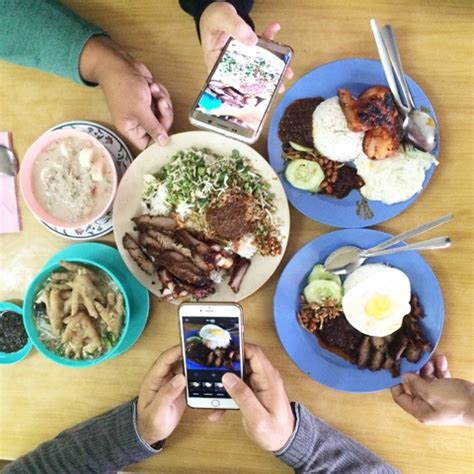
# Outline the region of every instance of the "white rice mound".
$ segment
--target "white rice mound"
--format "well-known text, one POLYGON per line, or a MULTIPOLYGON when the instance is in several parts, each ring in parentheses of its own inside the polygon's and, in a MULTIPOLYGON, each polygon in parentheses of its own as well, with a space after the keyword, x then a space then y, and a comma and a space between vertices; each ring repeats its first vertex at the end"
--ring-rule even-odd
POLYGON ((358 158, 361 154, 365 156, 362 149, 362 144, 364 136, 364 132, 353 132, 348 128, 346 119, 342 109, 339 103, 339 98, 335 96, 324 101, 318 105, 313 113, 313 138, 316 149, 323 155, 333 161, 344 162, 350 161, 358 158))

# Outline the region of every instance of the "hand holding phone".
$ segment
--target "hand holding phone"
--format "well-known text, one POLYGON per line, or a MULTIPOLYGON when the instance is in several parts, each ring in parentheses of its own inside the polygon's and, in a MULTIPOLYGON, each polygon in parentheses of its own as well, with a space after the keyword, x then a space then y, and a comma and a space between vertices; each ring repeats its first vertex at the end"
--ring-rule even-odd
MULTIPOLYGON (((249 385, 232 374, 225 374, 223 378, 224 387, 239 407, 241 411, 244 429, 248 437, 264 450, 273 451, 279 451, 287 442, 295 429, 295 418, 286 393, 282 379, 277 369, 275 369, 260 347, 249 343, 245 343, 245 359, 248 364, 246 377, 249 381, 249 385)), ((214 422, 221 418, 222 414, 214 414, 208 418, 214 422)))
POLYGON ((181 358, 181 350, 179 346, 174 346, 161 354, 147 374, 141 386, 137 403, 137 427, 141 437, 150 445, 167 438, 174 430, 181 419, 186 405, 184 392, 186 381, 182 373, 179 373, 177 365, 181 358))
POLYGON ((238 409, 237 405, 226 392, 222 382, 222 376, 226 373, 230 373, 242 379, 243 373, 243 319, 241 307, 237 304, 225 303, 204 304, 200 303, 186 303, 181 305, 178 310, 182 345, 183 362, 187 383, 186 398, 189 406, 195 408, 222 409, 238 409))
MULTIPOLYGON (((289 46, 276 43, 262 36, 256 45, 248 46, 232 38, 229 38, 204 87, 193 106, 189 117, 192 124, 202 128, 212 130, 248 143, 254 143, 261 132, 265 117, 287 73, 292 56, 292 51, 289 46)), ((280 26, 275 23, 273 37, 280 26)))

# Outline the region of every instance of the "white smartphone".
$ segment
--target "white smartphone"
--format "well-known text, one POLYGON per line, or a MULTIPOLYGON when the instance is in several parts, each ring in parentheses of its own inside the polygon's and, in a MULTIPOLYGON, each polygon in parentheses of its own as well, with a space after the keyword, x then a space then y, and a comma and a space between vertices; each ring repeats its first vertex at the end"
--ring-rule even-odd
POLYGON ((186 399, 188 405, 193 408, 224 409, 238 409, 237 405, 224 389, 222 382, 222 376, 227 372, 231 372, 243 379, 243 333, 244 329, 242 308, 238 304, 228 303, 182 303, 178 310, 184 370, 187 381, 186 399))
POLYGON ((215 131, 250 144, 255 142, 261 133, 265 117, 277 93, 293 55, 292 48, 260 37, 257 45, 250 47, 246 46, 234 39, 230 38, 193 106, 189 116, 190 122, 195 126, 215 131))

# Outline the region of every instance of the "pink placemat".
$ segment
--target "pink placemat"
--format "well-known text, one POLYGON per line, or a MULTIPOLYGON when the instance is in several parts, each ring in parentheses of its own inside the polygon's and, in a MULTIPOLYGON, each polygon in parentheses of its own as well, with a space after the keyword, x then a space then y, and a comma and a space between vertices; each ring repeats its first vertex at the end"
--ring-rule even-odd
MULTIPOLYGON (((0 176, 0 233, 12 233, 20 231, 20 221, 16 185, 16 177, 4 176, 0 176)), ((0 143, 6 147, 11 148, 11 137, 10 132, 0 132, 0 143)))

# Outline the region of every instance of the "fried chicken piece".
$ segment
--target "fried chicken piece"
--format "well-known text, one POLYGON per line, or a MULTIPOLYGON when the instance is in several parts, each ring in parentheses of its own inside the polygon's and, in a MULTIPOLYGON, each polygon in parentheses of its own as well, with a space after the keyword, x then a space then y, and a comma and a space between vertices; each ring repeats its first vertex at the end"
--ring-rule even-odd
POLYGON ((402 138, 402 130, 399 113, 396 107, 392 96, 390 92, 386 87, 380 86, 374 86, 369 88, 360 95, 358 99, 354 99, 351 94, 347 89, 339 89, 338 92, 339 101, 345 115, 349 129, 355 132, 366 132, 364 137, 363 146, 364 153, 371 159, 384 159, 394 154, 399 148, 402 138))
POLYGON ((61 340, 64 344, 67 344, 66 355, 69 356, 72 352, 75 358, 81 357, 83 353, 92 354, 98 350, 102 350, 102 344, 97 330, 92 320, 85 311, 81 311, 63 320, 67 325, 62 335, 61 340))
POLYGON ((367 131, 380 126, 386 126, 391 127, 395 122, 399 115, 390 92, 386 87, 380 86, 374 86, 369 88, 360 95, 358 99, 354 99, 348 89, 338 89, 338 95, 340 104, 346 117, 349 129, 355 132, 367 131))
POLYGON ((104 296, 95 286, 89 274, 78 274, 72 282, 68 282, 68 286, 72 289, 71 300, 71 314, 75 315, 79 310, 81 305, 85 307, 90 316, 96 318, 100 317, 94 305, 95 299, 101 303, 104 303, 104 296))
POLYGON ((122 294, 109 291, 107 294, 107 306, 103 306, 100 302, 95 301, 94 304, 101 318, 105 321, 108 330, 115 335, 119 336, 123 326, 124 312, 124 302, 122 294))
POLYGON ((364 123, 359 120, 358 115, 357 100, 353 98, 353 97, 350 91, 346 89, 338 89, 339 102, 346 118, 349 129, 354 132, 360 132, 365 131, 371 128, 367 123, 364 123))
POLYGON ((401 143, 401 137, 389 130, 388 128, 381 126, 369 130, 365 133, 362 146, 365 154, 371 159, 379 160, 387 158, 396 153, 401 143))
POLYGON ((155 267, 152 261, 145 254, 141 249, 139 245, 133 238, 130 234, 126 233, 123 238, 122 241, 124 247, 128 252, 131 257, 144 272, 151 275, 155 272, 155 267))

